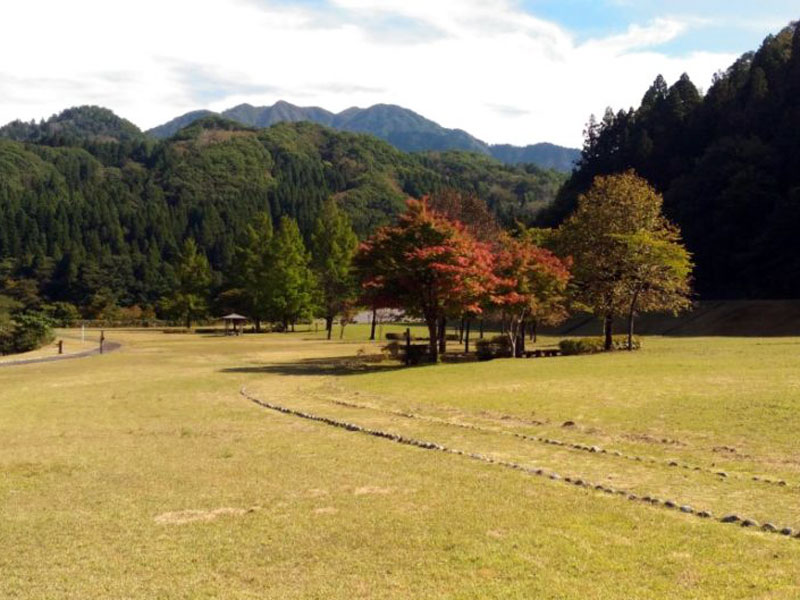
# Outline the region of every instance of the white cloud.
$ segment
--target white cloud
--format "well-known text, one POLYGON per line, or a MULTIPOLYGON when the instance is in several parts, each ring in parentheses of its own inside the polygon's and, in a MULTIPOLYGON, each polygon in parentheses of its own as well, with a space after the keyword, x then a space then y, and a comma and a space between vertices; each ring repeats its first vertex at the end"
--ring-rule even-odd
POLYGON ((625 34, 578 43, 570 33, 552 23, 531 16, 510 0, 332 0, 324 14, 307 7, 280 5, 261 0, 140 0, 134 4, 99 0, 4 2, 0 16, 5 25, 0 42, 0 121, 46 117, 69 106, 88 103, 105 105, 146 129, 195 108, 225 109, 237 103, 270 104, 279 99, 336 110, 382 102, 404 105, 445 126, 461 128, 489 142, 524 144, 543 140, 573 146, 581 144, 581 130, 590 113, 602 113, 608 104, 616 108, 634 106, 659 72, 672 81, 686 70, 699 86, 707 87, 713 72, 730 64, 736 57, 728 54, 695 53, 677 59, 658 52, 658 45, 679 36, 691 24, 677 19, 662 19, 629 28, 625 34), (389 35, 393 30, 408 29, 407 35, 389 35))

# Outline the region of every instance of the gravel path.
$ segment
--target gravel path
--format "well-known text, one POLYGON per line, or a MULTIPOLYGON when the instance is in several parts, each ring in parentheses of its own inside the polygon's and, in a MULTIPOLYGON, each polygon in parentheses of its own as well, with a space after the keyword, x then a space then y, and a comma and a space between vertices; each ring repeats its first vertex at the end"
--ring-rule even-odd
MULTIPOLYGON (((4 367, 25 365, 27 364, 46 363, 86 357, 99 354, 99 346, 93 349, 81 352, 69 354, 27 359, 13 360, 0 362, 0 368, 4 367)), ((104 354, 112 352, 117 350, 121 347, 121 343, 108 341, 104 345, 104 354)))

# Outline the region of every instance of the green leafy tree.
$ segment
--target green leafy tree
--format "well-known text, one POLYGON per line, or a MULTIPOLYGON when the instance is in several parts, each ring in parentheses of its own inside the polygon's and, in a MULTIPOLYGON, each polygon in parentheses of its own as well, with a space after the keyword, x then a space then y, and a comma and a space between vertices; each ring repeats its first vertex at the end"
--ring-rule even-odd
POLYGON ((293 219, 283 216, 272 241, 272 250, 274 258, 273 267, 269 274, 268 280, 271 312, 274 318, 282 323, 285 330, 300 319, 310 317, 314 308, 314 299, 316 294, 315 279, 310 267, 311 258, 304 244, 297 222, 293 219))
POLYGON ((352 305, 356 298, 358 289, 353 267, 353 259, 358 247, 358 240, 351 226, 349 218, 338 207, 334 200, 328 199, 316 221, 312 238, 312 268, 316 276, 320 298, 319 306, 326 323, 327 338, 330 340, 335 316, 349 314, 352 310, 352 305))
POLYGON ((577 211, 560 227, 558 234, 561 253, 574 259, 572 289, 574 299, 603 320, 606 351, 611 349, 614 317, 628 317, 631 333, 634 313, 644 311, 680 310, 688 304, 690 263, 688 254, 680 243, 679 231, 662 214, 663 199, 647 182, 631 170, 621 174, 597 177, 588 193, 579 198, 577 211))
POLYGON ((637 313, 655 311, 676 313, 690 306, 690 278, 692 267, 690 255, 680 242, 677 232, 669 229, 659 234, 647 231, 641 231, 634 234, 618 236, 626 258, 629 301, 627 319, 628 349, 633 350, 634 319, 637 313))
POLYGON ((177 288, 173 295, 162 300, 162 307, 166 313, 183 320, 187 328, 190 328, 193 321, 208 315, 208 297, 212 278, 210 265, 205 255, 199 251, 196 243, 192 238, 188 238, 184 243, 176 270, 177 288))

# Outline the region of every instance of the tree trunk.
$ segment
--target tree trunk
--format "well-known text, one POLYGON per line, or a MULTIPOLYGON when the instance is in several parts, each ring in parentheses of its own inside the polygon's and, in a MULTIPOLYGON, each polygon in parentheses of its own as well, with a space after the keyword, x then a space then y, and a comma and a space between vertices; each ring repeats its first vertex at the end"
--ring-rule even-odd
POLYGON ((465 326, 465 321, 464 317, 462 317, 459 324, 458 334, 459 336, 459 344, 462 344, 463 342, 465 326))
POLYGON ((447 321, 445 317, 441 317, 440 319, 438 336, 439 346, 439 354, 442 355, 446 353, 446 329, 447 321))
POLYGON ((522 357, 525 351, 525 347, 526 329, 527 324, 525 320, 522 320, 520 324, 518 339, 516 347, 516 353, 517 357, 522 357))
POLYGON ((479 335, 479 339, 483 339, 484 337, 484 320, 482 319, 480 320, 479 335))
POLYGON ((261 333, 261 319, 257 317, 254 320, 255 329, 256 333, 261 333))
POLYGON ((470 329, 471 331, 471 319, 466 319, 464 340, 465 346, 465 353, 469 353, 470 329))
POLYGON ((377 309, 374 305, 372 312, 372 321, 371 326, 370 341, 374 341, 375 339, 376 323, 376 317, 377 309))
POLYGON ((628 351, 633 351, 632 340, 634 328, 634 312, 635 311, 631 310, 628 317, 628 326, 627 347, 628 351))
POLYGON ((291 330, 294 334, 295 330, 295 323, 294 319, 291 323, 291 330))
POLYGON ((612 348, 613 342, 612 336, 613 318, 612 315, 606 315, 604 319, 604 350, 609 352, 612 348))
POLYGON ((635 307, 638 300, 639 291, 634 294, 630 307, 628 317, 628 326, 627 347, 628 351, 633 351, 632 341, 634 329, 635 307))
POLYGON ((186 329, 191 329, 191 314, 188 314, 187 312, 185 324, 186 324, 186 329))
POLYGON ((531 323, 531 340, 534 344, 537 343, 538 329, 538 323, 535 319, 531 323))
POLYGON ((426 322, 429 334, 429 350, 431 362, 438 363, 439 358, 438 349, 438 334, 439 324, 437 319, 433 318, 434 319, 427 319, 426 322))
POLYGON ((330 340, 332 335, 332 329, 334 317, 329 315, 325 317, 327 335, 327 339, 330 340))

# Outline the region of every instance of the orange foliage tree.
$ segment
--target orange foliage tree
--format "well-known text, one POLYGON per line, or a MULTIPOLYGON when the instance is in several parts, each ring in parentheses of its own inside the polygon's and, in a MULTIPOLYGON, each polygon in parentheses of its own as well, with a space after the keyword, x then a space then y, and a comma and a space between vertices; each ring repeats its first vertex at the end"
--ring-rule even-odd
POLYGON ((514 238, 506 234, 499 239, 501 249, 496 258, 497 284, 493 294, 493 302, 510 316, 510 322, 507 332, 513 357, 519 356, 523 348, 526 325, 534 326, 538 324, 556 325, 567 317, 567 287, 570 277, 570 260, 562 260, 548 250, 539 247, 528 237, 514 238))
POLYGON ((432 362, 439 362, 438 343, 439 331, 448 315, 468 313, 481 314, 485 303, 498 283, 494 270, 494 255, 489 243, 478 241, 459 221, 452 221, 429 207, 426 199, 418 200, 408 199, 406 212, 400 216, 397 225, 382 228, 360 246, 355 261, 362 276, 362 284, 366 293, 378 307, 403 308, 408 314, 423 318, 429 332, 429 354, 432 362))

